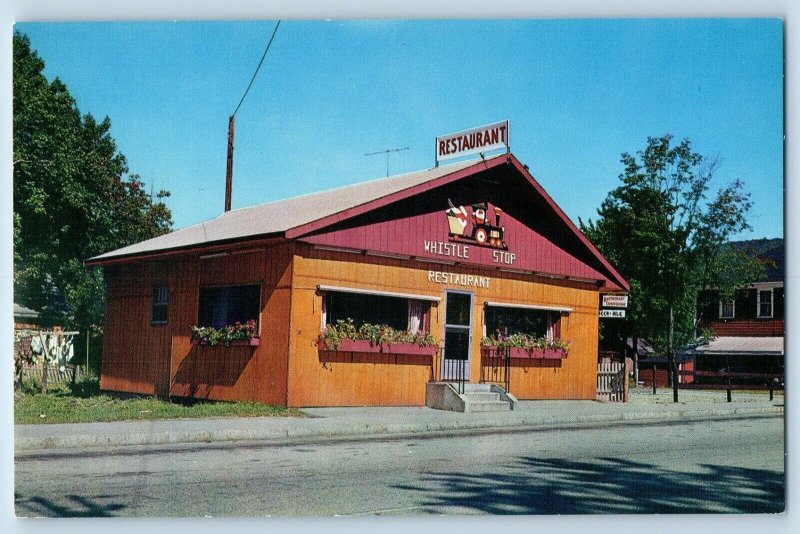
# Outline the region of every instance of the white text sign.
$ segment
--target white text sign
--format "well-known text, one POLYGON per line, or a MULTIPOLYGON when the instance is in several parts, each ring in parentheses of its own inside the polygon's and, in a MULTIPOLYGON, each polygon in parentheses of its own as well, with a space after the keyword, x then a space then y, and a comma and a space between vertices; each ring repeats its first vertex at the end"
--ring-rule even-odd
POLYGON ((508 120, 463 131, 436 138, 436 163, 455 158, 502 148, 509 149, 509 127, 508 120))
POLYGON ((620 295, 606 294, 602 296, 602 306, 607 307, 615 307, 626 308, 628 305, 628 295, 620 295))

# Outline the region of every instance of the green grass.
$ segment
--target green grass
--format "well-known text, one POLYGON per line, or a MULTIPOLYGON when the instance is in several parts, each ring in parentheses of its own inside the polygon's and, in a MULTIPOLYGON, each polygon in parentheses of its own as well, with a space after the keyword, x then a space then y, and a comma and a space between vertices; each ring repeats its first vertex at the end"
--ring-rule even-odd
POLYGON ((280 417, 304 415, 300 410, 246 402, 233 403, 225 402, 199 401, 190 405, 174 403, 152 397, 118 398, 94 392, 87 394, 78 387, 78 391, 63 388, 44 394, 33 392, 31 387, 27 387, 15 394, 14 415, 15 424, 79 423, 86 422, 103 422, 181 418, 222 417, 280 417))

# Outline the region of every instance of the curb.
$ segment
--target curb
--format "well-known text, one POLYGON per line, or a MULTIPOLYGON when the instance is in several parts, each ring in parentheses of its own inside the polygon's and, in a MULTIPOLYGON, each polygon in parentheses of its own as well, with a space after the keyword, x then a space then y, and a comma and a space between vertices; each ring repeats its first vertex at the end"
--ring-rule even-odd
POLYGON ((246 441, 279 441, 289 439, 351 439, 355 440, 393 436, 462 432, 485 432, 493 430, 516 430, 552 429, 629 423, 636 424, 676 421, 690 421, 757 416, 784 415, 784 406, 767 406, 755 408, 713 409, 693 409, 663 412, 632 412, 613 414, 578 415, 570 417, 544 417, 539 415, 501 420, 476 420, 432 422, 407 424, 396 423, 382 424, 366 423, 334 428, 317 428, 305 426, 270 429, 230 429, 210 431, 137 433, 106 435, 54 435, 43 437, 15 437, 15 449, 19 453, 52 449, 68 449, 233 442, 246 441))

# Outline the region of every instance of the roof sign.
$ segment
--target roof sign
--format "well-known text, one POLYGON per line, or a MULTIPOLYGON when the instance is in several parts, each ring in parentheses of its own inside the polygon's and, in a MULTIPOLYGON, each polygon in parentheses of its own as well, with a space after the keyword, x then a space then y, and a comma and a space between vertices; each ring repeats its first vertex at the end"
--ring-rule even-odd
POLYGON ((443 161, 502 148, 510 151, 509 138, 509 122, 507 120, 482 126, 450 134, 436 138, 436 165, 443 161))

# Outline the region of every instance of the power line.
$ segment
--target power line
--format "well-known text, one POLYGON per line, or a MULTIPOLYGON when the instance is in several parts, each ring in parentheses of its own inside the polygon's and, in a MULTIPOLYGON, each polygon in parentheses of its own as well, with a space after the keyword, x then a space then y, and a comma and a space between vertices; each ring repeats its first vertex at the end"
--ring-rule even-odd
POLYGON ((275 36, 281 21, 278 20, 272 35, 253 75, 241 99, 231 117, 234 117, 238 110, 242 104, 249 91, 264 60, 270 48, 275 36))

